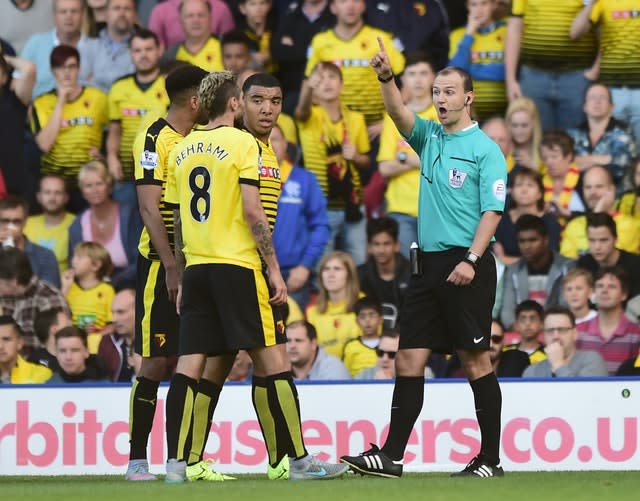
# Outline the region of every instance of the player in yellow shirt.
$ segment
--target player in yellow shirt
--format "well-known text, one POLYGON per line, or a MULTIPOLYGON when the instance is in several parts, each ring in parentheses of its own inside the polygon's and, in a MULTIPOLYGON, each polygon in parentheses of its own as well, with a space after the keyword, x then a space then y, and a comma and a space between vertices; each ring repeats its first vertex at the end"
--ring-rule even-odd
POLYGON ((239 349, 247 349, 254 363, 253 398, 269 454, 270 478, 298 478, 337 477, 347 471, 338 465, 330 465, 309 456, 302 441, 296 391, 292 380, 284 347, 286 340, 278 306, 284 304, 287 294, 273 247, 267 216, 261 202, 259 165, 260 149, 257 141, 266 144, 281 107, 282 95, 279 83, 270 75, 260 73, 246 80, 243 91, 246 125, 257 137, 232 127, 240 107, 240 92, 230 71, 208 74, 200 88, 200 98, 210 117, 208 130, 194 132, 174 148, 172 155, 175 171, 174 181, 170 181, 166 201, 180 204, 176 233, 183 235, 186 264, 182 287, 180 341, 180 356, 167 398, 167 439, 168 445, 167 482, 181 482, 188 478, 216 481, 229 479, 212 471, 200 458, 211 425, 192 416, 192 409, 208 408, 211 416, 216 405, 200 393, 203 378, 221 389, 239 349), (192 449, 185 458, 184 443, 188 430, 192 429, 192 449))
POLYGON ((206 121, 200 108, 197 93, 198 85, 207 72, 199 68, 188 65, 176 69, 166 77, 166 88, 170 101, 169 111, 166 118, 160 118, 139 134, 135 140, 133 152, 136 187, 140 209, 144 225, 138 248, 136 296, 136 322, 135 351, 143 357, 140 372, 132 388, 130 412, 130 457, 126 478, 130 480, 154 480, 155 476, 149 474, 147 459, 147 443, 153 420, 159 383, 167 377, 167 357, 177 355, 178 347, 178 320, 175 303, 178 287, 178 276, 174 253, 173 213, 163 200, 167 180, 171 167, 168 163, 169 152, 197 123, 206 121))
POLYGON ((211 33, 211 3, 206 0, 185 0, 180 3, 180 20, 185 36, 185 40, 169 48, 164 56, 165 61, 175 60, 187 62, 208 71, 223 70, 223 64, 220 40, 211 33))
POLYGON ((300 141, 306 169, 314 173, 327 199, 328 215, 332 233, 327 246, 327 252, 334 249, 336 237, 341 236, 342 248, 352 255, 357 264, 362 264, 366 258, 366 222, 362 212, 363 193, 360 172, 370 166, 370 146, 364 115, 349 109, 342 100, 343 82, 341 69, 331 62, 320 62, 303 85, 295 112, 299 127, 300 141))
POLYGON ((114 82, 108 94, 109 114, 110 125, 106 144, 107 154, 107 163, 110 173, 116 182, 112 195, 116 201, 135 203, 136 199, 133 171, 134 163, 132 152, 133 143, 138 133, 159 118, 165 115, 169 104, 169 99, 166 92, 164 78, 160 73, 159 63, 162 51, 157 35, 149 30, 141 29, 133 33, 130 42, 130 55, 135 68, 135 73, 123 77, 114 82))
POLYGON ((56 88, 36 98, 33 104, 31 116, 31 127, 34 134, 36 143, 42 152, 41 165, 41 173, 53 173, 61 175, 73 189, 71 193, 70 209, 78 209, 83 207, 77 187, 77 175, 81 166, 99 154, 102 144, 103 130, 107 124, 107 95, 100 90, 92 87, 82 87, 79 82, 80 54, 73 46, 59 45, 52 50, 50 58, 52 71, 56 80, 56 88))
POLYGON ((53 251, 56 257, 61 277, 68 267, 69 228, 76 216, 66 211, 66 205, 69 198, 66 184, 63 178, 57 175, 49 174, 40 178, 39 189, 36 195, 38 201, 44 213, 28 217, 23 231, 29 240, 53 251))
POLYGON ((111 272, 112 264, 109 254, 106 249, 99 244, 92 242, 82 242, 75 246, 71 262, 71 269, 67 270, 62 278, 62 291, 69 305, 72 315, 72 321, 74 325, 86 331, 88 335, 87 340, 89 353, 94 354, 98 353, 98 347, 106 326, 110 323, 112 318, 111 307, 115 293, 113 286, 105 280, 111 272))
POLYGON ((398 76, 404 68, 404 56, 394 44, 391 34, 365 24, 363 17, 366 7, 365 0, 331 0, 331 11, 336 17, 336 24, 334 28, 318 34, 313 37, 309 51, 305 75, 309 76, 318 63, 322 61, 332 62, 342 69, 344 81, 342 100, 348 108, 364 114, 371 138, 377 137, 380 133, 384 107, 381 95, 377 86, 376 75, 369 65, 370 58, 379 50, 375 37, 380 36, 387 47, 393 72, 398 76))
MULTIPOLYGON (((417 241, 418 192, 420 176, 420 159, 399 132, 389 116, 385 114, 377 159, 379 171, 388 181, 386 192, 387 215, 398 223, 399 231, 400 252, 408 259, 411 243, 417 241)), ((437 120, 437 113, 433 104, 431 88, 435 75, 434 66, 428 55, 423 52, 417 52, 407 55, 405 70, 401 78, 409 109, 423 119, 437 120)))

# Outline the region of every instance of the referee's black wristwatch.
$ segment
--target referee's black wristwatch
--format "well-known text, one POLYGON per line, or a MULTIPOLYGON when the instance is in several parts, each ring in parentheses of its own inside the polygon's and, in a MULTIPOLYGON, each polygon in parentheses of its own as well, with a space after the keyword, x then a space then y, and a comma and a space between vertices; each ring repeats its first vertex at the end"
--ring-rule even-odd
POLYGON ((479 261, 481 256, 478 255, 469 250, 470 251, 467 251, 463 259, 464 262, 466 262, 471 265, 474 269, 475 270, 477 270, 479 261))

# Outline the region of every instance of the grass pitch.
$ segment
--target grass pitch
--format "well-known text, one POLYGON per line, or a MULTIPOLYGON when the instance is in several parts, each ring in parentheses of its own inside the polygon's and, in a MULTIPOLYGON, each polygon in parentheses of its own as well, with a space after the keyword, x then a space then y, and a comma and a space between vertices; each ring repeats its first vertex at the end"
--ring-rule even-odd
POLYGON ((407 474, 401 479, 382 479, 349 474, 340 480, 292 482, 280 481, 270 482, 262 475, 241 475, 238 480, 221 483, 191 483, 180 485, 168 485, 163 482, 125 482, 122 477, 106 476, 50 477, 0 477, 0 498, 4 501, 30 500, 147 501, 197 501, 202 500, 275 501, 296 500, 313 501, 410 500, 433 501, 530 501, 583 501, 614 501, 637 500, 640 492, 640 472, 521 472, 508 474, 502 479, 451 479, 448 474, 407 474))

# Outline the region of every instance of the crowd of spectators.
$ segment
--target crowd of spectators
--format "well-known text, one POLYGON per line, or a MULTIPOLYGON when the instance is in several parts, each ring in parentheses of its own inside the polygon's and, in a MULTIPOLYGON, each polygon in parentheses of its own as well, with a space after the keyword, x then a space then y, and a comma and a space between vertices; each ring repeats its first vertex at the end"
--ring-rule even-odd
MULTIPOLYGON (((397 322, 410 274, 409 247, 416 240, 420 160, 386 115, 370 60, 382 37, 407 106, 422 118, 438 118, 430 87, 437 71, 450 64, 466 69, 474 79, 474 117, 502 150, 510 173, 507 204, 491 250, 497 258, 498 287, 491 334, 491 360, 499 377, 640 375, 640 15, 612 0, 565 0, 552 5, 542 0, 394 0, 52 0, 11 0, 0 7, 0 380, 5 383, 131 382, 141 363, 133 349, 136 263, 142 222, 133 183, 131 149, 136 133, 165 113, 168 103, 163 77, 180 64, 195 64, 209 71, 228 69, 241 80, 258 70, 275 74, 283 84, 284 108, 271 137, 284 181, 273 238, 290 294, 287 348, 296 379, 389 379, 395 376, 393 361, 398 348, 397 322)), ((432 355, 425 377, 463 377, 456 355, 432 355)), ((232 380, 250 379, 251 366, 241 351, 232 380)))

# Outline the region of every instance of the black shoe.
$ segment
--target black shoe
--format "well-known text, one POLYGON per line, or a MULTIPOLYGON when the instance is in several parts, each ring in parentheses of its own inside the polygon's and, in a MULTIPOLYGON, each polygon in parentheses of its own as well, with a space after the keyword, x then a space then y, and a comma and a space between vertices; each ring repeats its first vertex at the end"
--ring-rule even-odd
POLYGON ((401 461, 394 461, 389 458, 373 443, 371 449, 356 456, 342 456, 340 459, 341 462, 349 465, 352 470, 363 475, 370 475, 389 478, 399 478, 402 474, 403 466, 401 461))
POLYGON ((499 464, 495 465, 488 462, 478 454, 462 471, 451 474, 452 477, 473 477, 475 476, 484 478, 489 477, 504 477, 504 470, 499 464))

